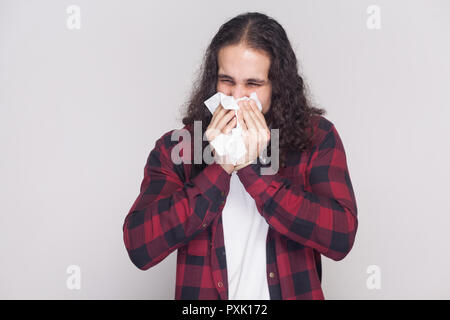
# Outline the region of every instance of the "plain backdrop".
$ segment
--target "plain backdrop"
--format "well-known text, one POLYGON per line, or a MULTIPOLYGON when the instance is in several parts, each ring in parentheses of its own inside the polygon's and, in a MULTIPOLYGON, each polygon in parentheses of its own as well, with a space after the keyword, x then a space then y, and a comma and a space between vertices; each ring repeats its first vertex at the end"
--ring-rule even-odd
POLYGON ((181 116, 207 46, 221 25, 241 12, 258 11, 275 18, 285 29, 298 58, 300 73, 307 83, 313 103, 327 110, 325 117, 335 124, 343 142, 358 207, 359 228, 353 249, 344 260, 337 262, 323 257, 323 289, 326 299, 450 299, 450 266, 448 233, 450 229, 449 163, 450 71, 450 2, 445 0, 399 1, 316 1, 113 1, 109 0, 37 1, 0 0, 0 297, 4 299, 174 299, 176 251, 155 267, 145 271, 138 270, 129 259, 123 241, 122 228, 125 216, 138 195, 146 160, 157 139, 167 131, 182 127, 181 116), (80 7, 81 29, 67 28, 67 8, 72 5, 80 7), (81 289, 68 289, 69 269, 72 264, 80 267, 81 289), (380 29, 370 29, 367 24, 371 4, 380 8, 380 29), (373 289, 369 285, 372 265, 379 269, 381 288, 373 289))

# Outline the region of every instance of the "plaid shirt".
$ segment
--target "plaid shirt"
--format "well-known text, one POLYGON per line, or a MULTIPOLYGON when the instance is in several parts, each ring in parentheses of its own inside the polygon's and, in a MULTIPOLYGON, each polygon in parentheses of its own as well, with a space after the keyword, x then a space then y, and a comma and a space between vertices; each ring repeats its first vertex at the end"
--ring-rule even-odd
MULTIPOLYGON (((273 175, 261 175, 260 169, 263 165, 258 161, 239 170, 237 174, 245 189, 255 201, 258 210, 269 225, 266 242, 267 280, 271 299, 324 299, 321 283, 321 254, 336 261, 343 259, 352 248, 357 230, 357 205, 348 170, 343 145, 334 125, 323 116, 313 116, 314 131, 313 146, 309 151, 289 153, 286 166, 273 175)), ((174 164, 171 159, 172 149, 182 140, 172 141, 170 131, 157 140, 155 147, 149 154, 145 167, 139 195, 125 218, 123 229, 124 242, 131 260, 140 270, 146 270, 160 262, 177 248, 177 265, 175 299, 228 299, 227 271, 223 229, 221 214, 228 194, 231 176, 216 163, 199 165, 186 163, 174 164)))

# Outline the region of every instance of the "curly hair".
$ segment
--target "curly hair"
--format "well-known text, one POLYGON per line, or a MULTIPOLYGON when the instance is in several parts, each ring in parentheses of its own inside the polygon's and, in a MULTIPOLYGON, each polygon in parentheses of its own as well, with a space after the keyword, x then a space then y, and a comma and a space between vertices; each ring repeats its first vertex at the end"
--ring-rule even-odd
POLYGON ((323 115, 327 111, 312 106, 306 95, 306 90, 304 82, 298 71, 296 57, 284 29, 278 22, 264 14, 256 12, 248 12, 237 16, 222 25, 207 49, 200 67, 199 75, 194 84, 182 122, 185 126, 191 124, 195 121, 202 121, 202 131, 206 130, 213 116, 205 106, 203 102, 215 93, 218 77, 218 51, 225 46, 242 44, 254 50, 262 50, 270 56, 270 67, 268 77, 272 85, 271 105, 264 117, 269 128, 279 128, 280 166, 285 167, 287 155, 290 150, 302 151, 311 147, 313 134, 311 116, 316 115, 323 115))

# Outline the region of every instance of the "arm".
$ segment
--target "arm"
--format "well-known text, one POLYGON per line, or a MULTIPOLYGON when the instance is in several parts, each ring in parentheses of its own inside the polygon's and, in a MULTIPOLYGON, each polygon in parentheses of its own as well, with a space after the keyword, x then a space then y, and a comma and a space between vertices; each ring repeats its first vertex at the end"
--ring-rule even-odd
POLYGON ((288 238, 301 244, 315 249, 324 255, 334 260, 341 260, 346 256, 353 246, 357 228, 357 206, 346 162, 345 152, 340 138, 333 124, 331 128, 313 152, 310 165, 306 169, 305 175, 308 179, 312 190, 305 190, 303 185, 291 184, 289 180, 276 173, 272 175, 261 175, 259 162, 245 167, 237 173, 248 193, 253 197, 260 212, 271 227, 288 238))
POLYGON ((141 184, 140 193, 126 217, 123 226, 123 236, 125 245, 131 260, 139 269, 146 270, 160 262, 173 251, 186 244, 200 232, 206 228, 220 211, 220 207, 229 191, 230 175, 219 165, 215 163, 208 166, 193 179, 184 183, 177 175, 170 157, 170 149, 167 141, 170 140, 170 132, 157 141, 155 147, 150 153, 144 171, 144 177, 141 184))

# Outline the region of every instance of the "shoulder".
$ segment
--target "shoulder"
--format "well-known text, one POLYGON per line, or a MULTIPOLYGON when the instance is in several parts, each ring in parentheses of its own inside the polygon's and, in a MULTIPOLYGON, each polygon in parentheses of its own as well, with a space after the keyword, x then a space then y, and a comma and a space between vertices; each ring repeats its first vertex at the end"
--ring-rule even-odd
POLYGON ((176 146, 179 143, 183 141, 186 136, 187 135, 191 135, 192 133, 192 125, 185 125, 184 127, 177 129, 173 129, 164 133, 157 139, 155 144, 155 148, 163 150, 169 150, 176 146))
POLYGON ((334 133, 336 129, 335 128, 335 124, 325 117, 321 115, 315 115, 311 117, 311 126, 313 131, 312 142, 312 146, 315 147, 320 145, 326 140, 329 135, 334 133))
POLYGON ((167 179, 172 179, 176 176, 178 181, 185 181, 188 174, 190 174, 190 164, 192 160, 185 162, 184 154, 187 152, 186 156, 189 157, 189 153, 192 154, 192 150, 190 126, 185 126, 179 129, 173 129, 164 133, 156 140, 154 148, 151 151, 147 159, 146 168, 150 171, 156 168, 165 174, 167 179), (174 149, 177 145, 178 149, 174 149), (191 153, 187 151, 191 149, 191 153))
POLYGON ((179 156, 183 157, 184 150, 192 147, 191 144, 192 137, 191 136, 191 125, 187 125, 181 128, 169 130, 161 135, 156 141, 153 148, 150 153, 147 160, 147 164, 157 166, 163 165, 172 167, 174 164, 172 160, 172 153, 175 146, 179 145, 179 156), (180 145, 178 144, 183 143, 180 145))
POLYGON ((307 133, 311 135, 311 145, 307 148, 301 151, 293 149, 290 149, 287 155, 286 164, 287 167, 293 167, 300 166, 304 163, 310 164, 309 163, 314 154, 319 148, 319 146, 322 146, 327 137, 334 127, 333 123, 325 117, 321 115, 313 115, 310 119, 310 123, 308 128, 306 129, 307 133))

